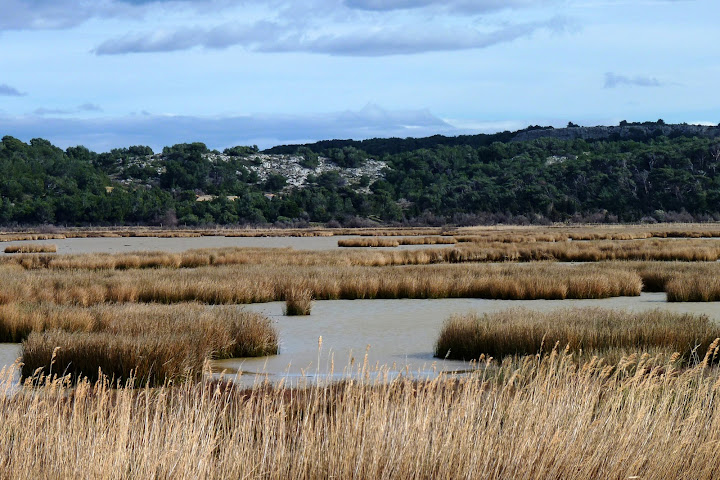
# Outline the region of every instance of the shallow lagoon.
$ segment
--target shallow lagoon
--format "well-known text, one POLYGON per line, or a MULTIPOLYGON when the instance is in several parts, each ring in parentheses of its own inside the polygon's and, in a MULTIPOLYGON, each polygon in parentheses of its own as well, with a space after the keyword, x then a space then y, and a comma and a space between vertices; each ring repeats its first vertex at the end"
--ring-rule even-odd
MULTIPOLYGON (((328 378, 332 370, 334 379, 343 376, 346 370, 357 370, 367 358, 368 366, 387 366, 389 375, 409 374, 418 377, 431 377, 440 372, 461 372, 471 367, 469 362, 433 358, 434 342, 446 318, 455 313, 477 312, 488 313, 518 307, 544 311, 560 308, 583 307, 597 307, 636 311, 655 309, 708 315, 713 321, 720 321, 720 306, 715 303, 666 303, 664 293, 644 293, 638 297, 620 297, 592 300, 522 300, 450 299, 355 300, 315 301, 310 317, 287 317, 282 314, 283 302, 246 305, 237 307, 266 314, 272 319, 280 338, 280 353, 274 356, 242 359, 232 359, 213 362, 213 370, 232 376, 243 371, 239 379, 244 385, 267 379, 274 382, 284 378, 291 382, 303 379, 328 378), (318 349, 321 336, 322 348, 318 349)), ((11 366, 20 354, 19 344, 0 344, 0 366, 11 366)))
POLYGON ((593 300, 531 300, 523 301, 472 299, 344 300, 315 302, 310 317, 287 317, 282 314, 283 302, 250 305, 241 308, 264 313, 271 317, 280 335, 280 352, 277 356, 247 359, 234 359, 215 362, 216 371, 226 369, 228 373, 244 372, 243 384, 267 377, 270 381, 285 377, 292 378, 327 376, 332 368, 337 377, 347 369, 363 363, 366 353, 369 366, 387 365, 392 375, 404 372, 418 376, 431 376, 440 371, 463 371, 470 367, 469 362, 441 360, 433 357, 434 343, 446 318, 455 313, 477 312, 486 313, 520 307, 543 311, 559 308, 582 307, 597 307, 636 311, 655 309, 708 315, 713 320, 720 321, 720 307, 713 303, 666 303, 665 293, 644 293, 638 297, 621 297, 593 300), (322 335, 322 350, 318 349, 318 340, 322 335))
MULTIPOLYGON (((357 248, 338 247, 338 241, 343 239, 358 238, 353 236, 307 237, 242 237, 204 236, 196 237, 161 238, 153 237, 139 237, 77 238, 30 241, 0 242, 0 255, 5 255, 4 250, 6 246, 28 244, 53 244, 57 246, 57 254, 105 253, 122 253, 142 251, 160 251, 178 253, 193 249, 234 247, 277 248, 292 248, 298 250, 311 250, 316 251, 340 249, 345 250, 357 250, 357 248)), ((395 247, 378 247, 382 249, 393 249, 446 248, 452 245, 410 245, 395 247)))

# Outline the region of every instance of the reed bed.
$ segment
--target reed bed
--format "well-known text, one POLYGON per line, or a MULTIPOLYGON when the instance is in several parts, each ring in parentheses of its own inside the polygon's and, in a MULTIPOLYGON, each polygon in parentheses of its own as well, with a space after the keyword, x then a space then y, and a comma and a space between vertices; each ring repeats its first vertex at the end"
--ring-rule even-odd
POLYGON ((338 240, 338 247, 397 247, 401 245, 449 245, 457 243, 456 237, 448 236, 417 236, 413 237, 386 238, 384 237, 363 237, 338 240))
MULTIPOLYGON (((91 305, 106 302, 150 302, 173 303, 188 301, 207 303, 249 303, 284 300, 284 289, 292 286, 309 289, 315 299, 471 297, 517 299, 544 298, 602 298, 621 295, 637 295, 642 291, 667 291, 669 301, 711 301, 718 298, 720 287, 714 287, 714 278, 720 278, 720 264, 716 262, 642 262, 622 261, 575 264, 545 262, 488 264, 469 263, 455 264, 427 264, 419 254, 432 255, 431 251, 409 252, 405 251, 362 253, 364 262, 356 262, 352 255, 340 256, 334 252, 300 253, 285 249, 244 249, 210 253, 200 251, 180 255, 177 260, 203 266, 210 257, 210 265, 184 269, 107 269, 87 270, 80 268, 26 269, 15 263, 0 264, 0 304, 19 302, 91 305), (418 265, 401 265, 414 260, 423 261, 418 265), (357 266, 353 263, 370 263, 373 267, 357 266)), ((116 261, 115 257, 90 255, 59 259, 70 264, 96 265, 108 259, 116 261)), ((149 255, 153 262, 161 257, 149 255)))
POLYGON ((60 270, 26 270, 6 267, 0 268, 0 282, 3 286, 1 301, 67 304, 86 306, 109 302, 146 303, 150 302, 163 303, 196 302, 212 304, 254 303, 285 300, 285 293, 291 288, 310 291, 314 299, 343 299, 448 298, 452 297, 508 299, 606 298, 616 296, 635 296, 640 294, 642 287, 641 277, 634 271, 590 265, 586 268, 556 263, 512 264, 492 265, 478 264, 381 267, 355 267, 244 265, 203 267, 195 269, 175 270, 160 269, 116 271, 60 270))
POLYGON ((53 233, 48 233, 25 231, 0 232, 0 242, 81 238, 155 237, 160 238, 190 238, 208 236, 243 237, 326 237, 340 235, 391 236, 438 235, 446 233, 446 229, 430 227, 383 227, 361 228, 324 228, 320 227, 300 228, 230 228, 208 229, 168 229, 145 227, 139 228, 127 227, 123 228, 105 229, 101 228, 93 229, 74 228, 66 229, 58 229, 53 233))
POLYGON ((656 238, 720 238, 720 223, 679 224, 669 223, 650 225, 564 225, 542 226, 516 226, 504 225, 469 227, 401 227, 333 228, 314 227, 304 228, 224 228, 192 229, 182 228, 168 229, 148 227, 98 228, 56 228, 54 232, 20 231, 0 232, 0 242, 76 238, 129 237, 185 238, 208 236, 245 237, 298 237, 350 235, 364 236, 401 237, 449 235, 455 236, 458 241, 469 242, 477 241, 486 242, 490 241, 508 243, 545 241, 586 240, 626 240, 656 238))
POLYGON ((53 253, 57 252, 57 246, 53 244, 22 244, 18 245, 12 245, 5 247, 4 252, 9 254, 20 253, 26 254, 27 253, 53 253))
POLYGON ((175 478, 179 479, 262 478, 293 479, 336 478, 501 479, 512 478, 633 478, 654 479, 677 478, 712 479, 720 477, 717 454, 720 432, 717 398, 720 393, 720 371, 705 364, 679 370, 673 361, 634 354, 610 365, 596 359, 580 365, 571 355, 555 353, 544 357, 526 357, 496 365, 484 363, 476 372, 460 378, 440 377, 431 381, 415 381, 405 375, 391 381, 380 372, 362 370, 357 379, 333 385, 322 383, 305 387, 259 386, 246 391, 230 384, 202 382, 153 389, 109 388, 107 382, 81 382, 69 393, 61 380, 49 380, 37 388, 0 396, 0 457, 6 478, 175 478))
POLYGON ((698 262, 715 261, 720 258, 720 242, 716 240, 654 240, 616 241, 570 242, 551 243, 546 242, 530 243, 474 243, 467 247, 437 251, 431 251, 442 262, 495 262, 510 261, 517 262, 540 261, 583 262, 614 261, 677 261, 698 262))
POLYGON ((267 317, 233 307, 208 307, 200 304, 191 303, 175 305, 141 304, 99 305, 88 308, 71 305, 39 304, 12 304, 0 306, 0 342, 19 342, 24 340, 33 332, 41 333, 47 331, 58 330, 74 333, 106 333, 136 337, 172 335, 186 335, 203 344, 205 351, 211 352, 213 358, 223 358, 267 355, 277 353, 277 335, 267 317))
POLYGON ((593 240, 628 240, 658 238, 720 238, 720 223, 692 223, 688 224, 666 223, 665 224, 643 225, 564 225, 542 226, 486 226, 458 228, 452 232, 460 241, 486 241, 490 240, 503 242, 565 241, 570 240, 584 241, 593 240))
POLYGON ((46 375, 53 371, 71 374, 74 378, 86 376, 97 380, 99 367, 106 375, 125 381, 134 372, 135 380, 140 383, 162 384, 166 379, 183 378, 200 374, 205 360, 210 359, 270 355, 278 352, 278 337, 268 318, 259 314, 226 307, 210 308, 197 304, 169 305, 106 305, 86 308, 50 305, 13 305, 0 307, 0 334, 6 334, 0 341, 23 341, 23 376, 29 377, 40 368, 46 375))
POLYGON ((107 375, 113 383, 131 381, 134 386, 153 385, 162 385, 170 381, 184 381, 198 377, 201 373, 207 352, 192 338, 186 335, 134 337, 103 332, 93 333, 72 333, 60 331, 51 331, 42 333, 34 332, 23 342, 22 351, 23 362, 21 375, 26 378, 35 375, 50 375, 54 373, 61 375, 70 375, 72 379, 87 378, 94 381, 101 375, 107 375))
MULTIPOLYGON (((720 240, 661 240, 650 240, 621 242, 615 241, 583 242, 493 243, 463 243, 451 248, 443 248, 389 251, 299 251, 288 248, 227 248, 190 250, 180 253, 154 252, 141 252, 110 254, 22 255, 0 257, 0 264, 19 265, 27 269, 57 269, 122 270, 157 268, 194 268, 211 265, 217 266, 251 264, 279 265, 378 266, 407 265, 425 265, 443 263, 480 263, 552 261, 565 262, 636 261, 665 261, 708 262, 720 259, 720 240)), ((391 246, 403 244, 404 239, 374 237, 342 240, 345 246, 358 245, 391 246)), ((419 237, 408 239, 406 243, 438 242, 442 244, 451 241, 443 237, 419 237)))
POLYGON ((673 278, 667 282, 665 289, 667 293, 667 300, 670 302, 711 302, 720 301, 720 277, 714 276, 710 277, 701 275, 686 275, 673 278))
POLYGON ((284 315, 289 316, 305 316, 310 315, 312 306, 313 298, 313 293, 309 289, 291 288, 285 293, 285 300, 284 315))
POLYGON ((338 247, 398 247, 400 244, 399 240, 395 238, 373 237, 370 238, 364 237, 359 238, 345 239, 338 240, 338 247))
POLYGON ((614 356, 645 349, 665 351, 669 354, 677 351, 685 361, 692 361, 694 352, 705 352, 716 338, 720 338, 720 326, 710 321, 707 316, 671 313, 658 310, 642 312, 630 312, 593 308, 578 309, 562 309, 549 312, 540 312, 524 309, 512 309, 498 313, 454 315, 445 322, 435 346, 435 356, 469 360, 478 358, 482 355, 500 358, 510 355, 529 355, 547 353, 558 346, 573 351, 585 351, 590 354, 605 355, 612 351, 614 356))

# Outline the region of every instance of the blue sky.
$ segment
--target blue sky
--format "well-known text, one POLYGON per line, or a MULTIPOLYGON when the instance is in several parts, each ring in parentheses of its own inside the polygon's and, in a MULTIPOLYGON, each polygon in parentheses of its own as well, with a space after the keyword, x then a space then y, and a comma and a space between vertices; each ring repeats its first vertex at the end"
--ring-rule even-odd
POLYGON ((521 128, 531 124, 563 126, 569 121, 585 125, 663 119, 668 122, 720 123, 720 56, 716 52, 720 39, 720 2, 709 0, 329 0, 286 1, 173 0, 0 0, 0 133, 26 140, 42 136, 63 147, 81 144, 98 151, 138 144, 160 147, 180 142, 201 141, 218 150, 232 145, 257 144, 262 147, 324 139, 467 134, 521 128))

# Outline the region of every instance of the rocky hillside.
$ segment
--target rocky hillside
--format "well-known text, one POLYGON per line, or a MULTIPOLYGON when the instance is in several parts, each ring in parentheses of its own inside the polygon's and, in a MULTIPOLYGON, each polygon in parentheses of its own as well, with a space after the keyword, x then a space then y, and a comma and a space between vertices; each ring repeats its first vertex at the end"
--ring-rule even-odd
MULTIPOLYGON (((272 177, 282 177, 285 181, 283 190, 297 188, 301 189, 315 185, 318 178, 325 174, 337 175, 339 183, 352 187, 363 193, 369 193, 369 187, 378 180, 384 178, 384 170, 389 166, 383 161, 366 158, 359 166, 352 168, 340 167, 327 157, 318 156, 313 165, 308 165, 303 156, 299 155, 256 153, 240 156, 212 152, 201 154, 202 160, 217 167, 225 167, 234 165, 236 175, 239 179, 262 185, 266 184, 272 177)), ((111 176, 112 179, 126 186, 143 184, 149 186, 160 185, 162 177, 167 174, 167 167, 170 156, 164 153, 122 157, 117 159, 116 170, 111 176)), ((206 192, 196 192, 201 195, 206 192)))
MULTIPOLYGON (((327 157, 319 156, 317 160, 317 166, 311 167, 303 166, 304 157, 296 155, 268 154, 260 153, 247 157, 247 168, 256 174, 260 182, 266 182, 271 175, 279 175, 285 178, 289 188, 304 188, 313 184, 312 180, 325 173, 336 172, 345 183, 350 186, 356 186, 364 192, 369 192, 368 187, 376 181, 384 177, 383 171, 388 165, 384 162, 367 158, 361 166, 354 168, 347 168, 339 167, 327 157)), ((227 156, 210 154, 208 158, 212 161, 228 161, 227 156)))

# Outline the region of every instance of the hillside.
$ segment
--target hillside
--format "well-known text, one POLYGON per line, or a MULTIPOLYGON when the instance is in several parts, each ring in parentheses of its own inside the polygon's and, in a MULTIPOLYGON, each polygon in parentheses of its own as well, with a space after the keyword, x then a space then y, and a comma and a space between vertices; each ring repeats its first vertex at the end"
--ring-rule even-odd
POLYGON ((304 145, 280 146, 260 152, 256 147, 237 146, 220 152, 197 143, 175 145, 157 153, 141 145, 96 154, 81 146, 62 150, 39 138, 27 144, 6 135, 0 144, 0 225, 55 223, 71 225, 91 224, 246 224, 332 222, 352 225, 373 222, 457 223, 577 221, 656 221, 720 219, 720 127, 668 125, 660 121, 606 127, 530 128, 519 131, 485 135, 407 139, 333 140, 304 145))

